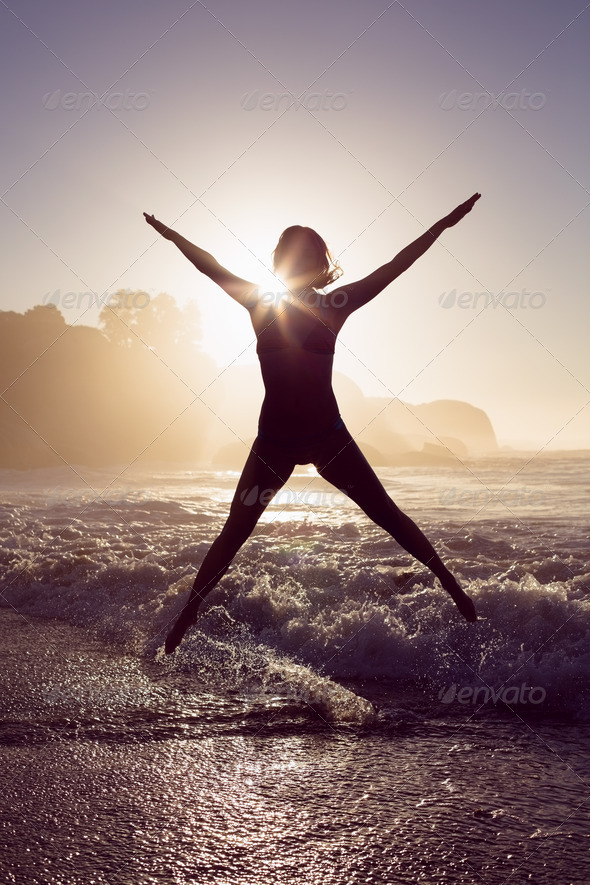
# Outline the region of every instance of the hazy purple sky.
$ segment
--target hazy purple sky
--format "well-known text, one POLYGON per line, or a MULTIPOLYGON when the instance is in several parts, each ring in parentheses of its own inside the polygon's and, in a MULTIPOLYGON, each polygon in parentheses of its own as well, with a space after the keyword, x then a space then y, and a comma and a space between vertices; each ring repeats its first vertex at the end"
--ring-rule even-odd
MULTIPOLYGON (((310 224, 327 240, 345 270, 342 284, 366 275, 475 191, 483 195, 471 215, 445 235, 418 264, 345 324, 334 369, 348 373, 368 395, 396 395, 413 404, 439 398, 465 399, 488 411, 502 443, 590 447, 590 365, 587 340, 590 316, 586 266, 589 238, 589 11, 586 2, 473 2, 413 0, 406 2, 195 2, 10 2, 1 4, 3 128, 1 225, 5 259, 1 308, 23 311, 55 291, 107 295, 123 288, 170 292, 181 304, 195 298, 204 318, 204 346, 220 365, 256 360, 248 314, 203 277, 143 222, 142 211, 154 212, 242 276, 261 280, 280 231, 290 223, 310 224), (287 109, 288 94, 302 97, 302 106, 287 109), (102 95, 107 106, 94 105, 87 93, 102 95), (496 300, 483 309, 485 291, 496 300)), ((60 306, 68 322, 96 323, 98 310, 60 306)))

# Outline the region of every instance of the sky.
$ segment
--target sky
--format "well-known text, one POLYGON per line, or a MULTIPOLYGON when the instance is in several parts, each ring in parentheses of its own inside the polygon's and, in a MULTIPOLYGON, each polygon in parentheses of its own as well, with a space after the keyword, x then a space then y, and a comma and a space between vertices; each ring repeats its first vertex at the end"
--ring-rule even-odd
POLYGON ((589 4, 575 0, 501 0, 493 4, 459 0, 277 2, 108 0, 100 3, 10 1, 1 3, 3 139, 0 220, 4 259, 0 309, 22 311, 52 299, 70 323, 96 325, 100 306, 84 293, 105 299, 120 289, 168 292, 182 305, 197 303, 203 317, 203 348, 221 367, 257 361, 249 314, 191 266, 172 244, 162 240, 144 221, 142 211, 155 214, 240 276, 264 283, 279 234, 290 224, 310 225, 323 236, 344 270, 340 286, 369 274, 476 191, 483 195, 470 214, 449 231, 408 271, 345 323, 336 348, 335 370, 348 374, 367 396, 394 396, 415 404, 441 399, 462 399, 487 411, 501 444, 535 449, 590 448, 589 295, 585 268, 589 237, 589 4))

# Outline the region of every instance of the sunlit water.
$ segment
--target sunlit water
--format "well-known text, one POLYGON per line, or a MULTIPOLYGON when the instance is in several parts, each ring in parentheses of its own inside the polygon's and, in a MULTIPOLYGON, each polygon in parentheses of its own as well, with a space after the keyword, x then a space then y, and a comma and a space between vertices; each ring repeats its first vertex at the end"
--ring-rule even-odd
MULTIPOLYGON (((238 474, 201 470, 127 472, 112 484, 102 503, 70 469, 0 472, 3 587, 0 716, 2 835, 0 881, 9 883, 237 883, 575 883, 590 882, 590 763, 589 528, 590 456, 507 457, 442 468, 378 469, 391 496, 420 524, 476 602, 482 620, 466 625, 433 578, 351 503, 304 467, 272 504, 173 659, 161 655, 166 629, 183 604, 199 563, 225 520, 238 474)), ((98 493, 118 472, 76 468, 98 493)))

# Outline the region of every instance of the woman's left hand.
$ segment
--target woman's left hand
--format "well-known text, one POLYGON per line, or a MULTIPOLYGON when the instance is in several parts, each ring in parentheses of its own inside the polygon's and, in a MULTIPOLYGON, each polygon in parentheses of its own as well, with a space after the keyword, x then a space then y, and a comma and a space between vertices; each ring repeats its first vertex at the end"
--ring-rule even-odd
POLYGON ((476 193, 466 201, 460 205, 447 216, 446 221, 447 227, 453 226, 463 219, 467 213, 471 211, 476 201, 481 197, 481 193, 476 193))

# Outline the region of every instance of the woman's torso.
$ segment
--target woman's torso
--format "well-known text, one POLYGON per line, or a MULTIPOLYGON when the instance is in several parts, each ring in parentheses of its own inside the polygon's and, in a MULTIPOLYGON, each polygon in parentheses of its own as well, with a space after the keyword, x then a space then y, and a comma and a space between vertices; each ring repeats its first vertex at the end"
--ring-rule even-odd
POLYGON ((265 395, 259 421, 259 429, 279 439, 301 438, 312 435, 332 426, 340 414, 332 387, 332 371, 335 341, 339 330, 338 318, 318 293, 309 293, 317 295, 316 299, 308 297, 303 301, 293 297, 267 304, 260 303, 249 312, 257 338, 257 348, 265 390, 265 395))

